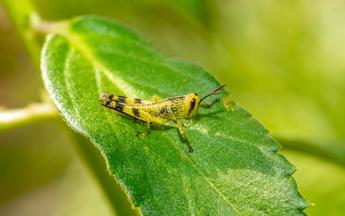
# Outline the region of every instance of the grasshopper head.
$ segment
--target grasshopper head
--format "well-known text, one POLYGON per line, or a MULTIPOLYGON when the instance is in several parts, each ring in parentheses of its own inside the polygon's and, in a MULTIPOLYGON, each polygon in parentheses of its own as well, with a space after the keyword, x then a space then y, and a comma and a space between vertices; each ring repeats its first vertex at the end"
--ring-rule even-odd
POLYGON ((187 113, 186 113, 188 117, 192 117, 193 116, 197 113, 200 103, 200 98, 198 94, 196 93, 192 93, 185 96, 185 105, 186 109, 185 109, 187 113))
POLYGON ((193 93, 185 96, 185 105, 187 112, 187 116, 190 117, 194 116, 197 112, 202 101, 208 97, 215 94, 218 94, 221 89, 226 85, 224 84, 214 89, 204 96, 202 97, 198 97, 200 96, 196 93, 193 93))

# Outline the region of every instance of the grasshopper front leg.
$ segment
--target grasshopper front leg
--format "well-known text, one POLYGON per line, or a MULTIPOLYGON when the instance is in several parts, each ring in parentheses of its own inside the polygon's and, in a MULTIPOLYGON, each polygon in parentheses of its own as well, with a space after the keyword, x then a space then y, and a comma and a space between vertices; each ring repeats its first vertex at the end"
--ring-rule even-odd
POLYGON ((161 124, 169 127, 173 127, 178 129, 180 137, 181 137, 182 141, 186 144, 188 148, 188 152, 191 153, 193 152, 193 149, 188 140, 185 133, 184 127, 181 120, 175 122, 173 121, 171 121, 163 123, 161 124))
POLYGON ((193 148, 189 142, 185 134, 184 125, 183 127, 182 121, 177 121, 177 125, 179 132, 179 133, 181 137, 183 142, 187 145, 188 149, 188 152, 191 153, 193 152, 193 148))

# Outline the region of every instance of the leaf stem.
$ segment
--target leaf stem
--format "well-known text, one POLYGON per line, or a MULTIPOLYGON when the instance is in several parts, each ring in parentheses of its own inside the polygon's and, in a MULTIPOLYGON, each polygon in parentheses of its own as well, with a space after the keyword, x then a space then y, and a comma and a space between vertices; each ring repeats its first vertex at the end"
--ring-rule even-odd
POLYGON ((34 61, 36 68, 39 68, 40 60, 40 54, 42 43, 42 38, 38 37, 37 33, 34 29, 33 26, 40 22, 40 18, 30 0, 21 0, 20 2, 13 0, 4 0, 4 4, 13 24, 15 28, 22 40, 27 50, 34 61))
POLYGON ((49 103, 36 103, 34 104, 28 105, 27 107, 23 108, 8 110, 0 110, 0 132, 3 132, 13 128, 21 126, 32 123, 33 122, 48 119, 54 119, 58 116, 55 108, 49 103))

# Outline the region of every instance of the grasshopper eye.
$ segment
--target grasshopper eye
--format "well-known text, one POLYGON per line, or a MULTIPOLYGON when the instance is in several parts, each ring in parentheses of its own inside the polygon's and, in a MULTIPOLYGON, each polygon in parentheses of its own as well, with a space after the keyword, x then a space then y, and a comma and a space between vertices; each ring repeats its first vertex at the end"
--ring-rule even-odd
POLYGON ((190 105, 188 115, 189 115, 194 108, 195 106, 195 99, 193 98, 190 103, 190 105))

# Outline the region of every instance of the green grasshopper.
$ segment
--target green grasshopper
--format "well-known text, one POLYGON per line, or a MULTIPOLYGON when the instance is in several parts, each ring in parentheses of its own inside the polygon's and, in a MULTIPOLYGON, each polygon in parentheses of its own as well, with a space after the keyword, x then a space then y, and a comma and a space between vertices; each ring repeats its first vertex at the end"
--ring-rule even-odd
POLYGON ((197 93, 193 93, 181 96, 177 96, 163 99, 157 96, 152 97, 151 101, 123 96, 116 96, 110 93, 102 93, 100 100, 101 104, 106 107, 117 111, 121 113, 132 117, 146 123, 147 126, 146 135, 149 131, 152 123, 178 128, 181 138, 188 147, 188 152, 193 152, 193 148, 188 141, 185 135, 185 131, 181 120, 191 118, 196 115, 202 101, 206 98, 219 92, 225 85, 224 83, 201 98, 197 93))

